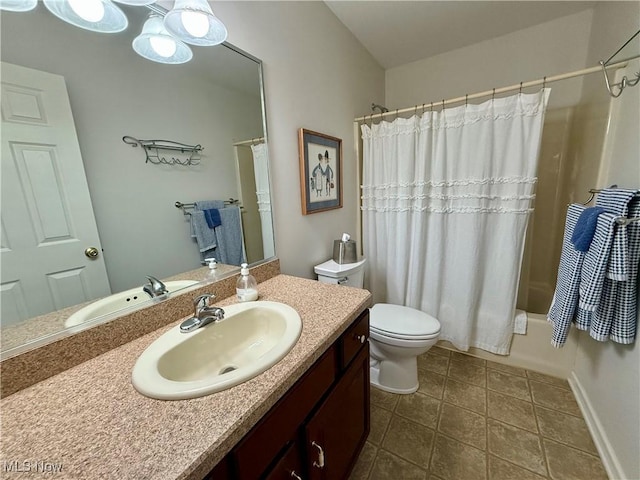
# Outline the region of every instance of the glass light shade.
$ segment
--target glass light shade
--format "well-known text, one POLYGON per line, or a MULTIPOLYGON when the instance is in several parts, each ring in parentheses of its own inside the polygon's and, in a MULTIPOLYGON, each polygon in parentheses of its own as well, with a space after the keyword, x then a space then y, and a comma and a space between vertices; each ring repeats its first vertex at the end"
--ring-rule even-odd
POLYGON ((118 3, 129 5, 139 6, 143 6, 152 4, 156 2, 156 0, 112 0, 117 2, 118 3))
POLYGON ((176 0, 174 8, 167 13, 164 18, 164 24, 169 33, 183 41, 189 44, 203 46, 220 44, 226 40, 227 36, 227 30, 223 23, 213 14, 211 8, 206 0, 176 0))
POLYGON ((193 55, 189 47, 178 39, 169 34, 163 24, 162 18, 157 15, 151 15, 144 25, 141 34, 134 39, 132 43, 133 48, 140 56, 156 62, 168 64, 179 64, 187 62, 191 59, 193 55))
POLYGON ((126 15, 115 5, 109 0, 44 0, 45 7, 53 14, 62 20, 75 26, 92 31, 107 33, 115 33, 120 32, 126 29, 128 25, 128 21, 126 15))
POLYGON ((37 6, 37 0, 0 0, 0 10, 12 11, 17 12, 22 12, 29 11, 33 9, 37 6))

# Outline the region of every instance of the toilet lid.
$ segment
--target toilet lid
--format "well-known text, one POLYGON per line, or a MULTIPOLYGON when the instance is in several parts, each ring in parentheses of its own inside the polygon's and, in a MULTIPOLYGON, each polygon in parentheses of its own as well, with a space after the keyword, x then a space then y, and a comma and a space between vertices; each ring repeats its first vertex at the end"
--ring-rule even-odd
POLYGON ((440 324, 437 319, 421 311, 411 308, 403 306, 382 303, 376 304, 370 309, 370 328, 375 331, 383 335, 395 338, 406 339, 426 339, 431 338, 439 334, 440 330, 440 324))

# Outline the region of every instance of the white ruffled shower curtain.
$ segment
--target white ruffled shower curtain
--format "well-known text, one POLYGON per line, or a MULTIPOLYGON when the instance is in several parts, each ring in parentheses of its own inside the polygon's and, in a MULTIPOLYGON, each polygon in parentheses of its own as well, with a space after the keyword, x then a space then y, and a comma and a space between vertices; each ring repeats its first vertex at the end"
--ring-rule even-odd
POLYGON ((440 339, 451 341, 460 351, 475 347, 499 354, 508 354, 512 337, 516 297, 526 229, 536 180, 536 169, 545 109, 550 89, 534 94, 519 94, 474 105, 463 106, 373 125, 362 125, 363 151, 363 175, 362 196, 364 252, 369 264, 369 286, 375 301, 403 305, 419 309, 439 319, 442 326, 440 339))
POLYGON ((264 143, 251 145, 253 160, 258 208, 261 221, 261 229, 263 242, 264 258, 269 258, 275 256, 273 227, 272 223, 269 180, 268 151, 268 146, 264 143))

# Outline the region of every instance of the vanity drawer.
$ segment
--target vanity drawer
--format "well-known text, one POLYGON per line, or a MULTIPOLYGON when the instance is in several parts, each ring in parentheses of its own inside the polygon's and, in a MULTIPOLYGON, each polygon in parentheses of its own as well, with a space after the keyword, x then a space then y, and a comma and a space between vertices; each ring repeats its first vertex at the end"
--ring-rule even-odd
POLYGON ((278 453, 288 442, 295 438, 297 430, 309 413, 332 385, 336 377, 337 368, 336 349, 332 346, 270 411, 245 437, 231 454, 235 468, 237 480, 255 479, 261 476, 278 453))
POLYGON ((341 369, 344 369, 352 360, 367 341, 369 337, 369 309, 366 309, 341 337, 340 347, 341 369))
POLYGON ((300 479, 304 477, 302 458, 299 442, 293 441, 288 447, 285 452, 275 466, 263 480, 291 480, 300 479))

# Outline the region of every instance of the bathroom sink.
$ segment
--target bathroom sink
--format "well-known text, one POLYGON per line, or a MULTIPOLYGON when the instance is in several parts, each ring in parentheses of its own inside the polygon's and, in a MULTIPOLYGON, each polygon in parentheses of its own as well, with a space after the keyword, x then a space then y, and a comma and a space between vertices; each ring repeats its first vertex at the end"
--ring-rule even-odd
MULTIPOLYGON (((70 316, 65 322, 65 328, 76 326, 93 319, 99 316, 115 312, 126 308, 129 309, 136 306, 147 303, 150 299, 149 295, 143 291, 142 286, 138 287, 105 297, 94 302, 79 310, 70 316)), ((167 289, 170 293, 199 283, 198 281, 190 280, 165 281, 164 283, 167 289)))
POLYGON ((174 400, 200 397, 232 387, 248 380, 269 369, 287 354, 298 340, 302 327, 300 316, 292 307, 276 302, 258 301, 234 304, 225 308, 225 318, 217 323, 213 323, 188 333, 182 333, 178 324, 154 341, 138 358, 132 373, 132 383, 139 392, 152 398, 174 400))

